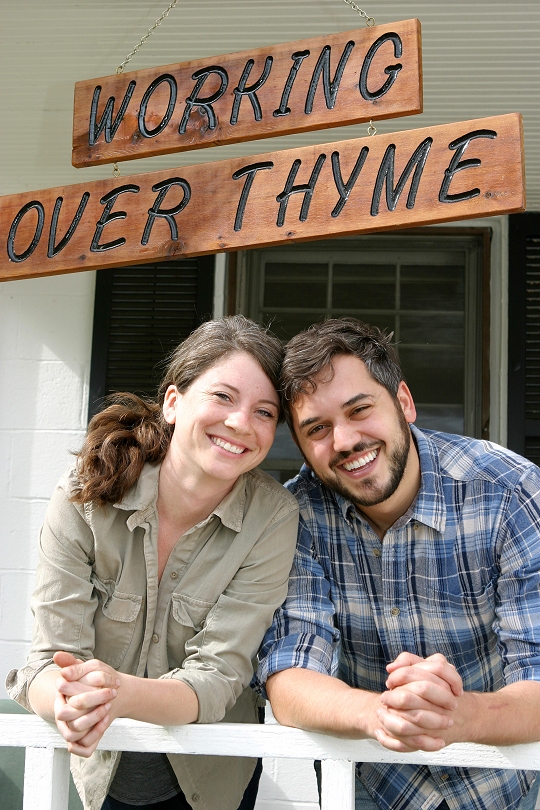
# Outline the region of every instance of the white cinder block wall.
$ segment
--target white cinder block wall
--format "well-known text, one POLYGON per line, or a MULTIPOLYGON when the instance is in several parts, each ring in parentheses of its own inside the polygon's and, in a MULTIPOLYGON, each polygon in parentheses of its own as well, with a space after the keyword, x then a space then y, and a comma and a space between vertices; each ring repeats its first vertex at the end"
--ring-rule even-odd
POLYGON ((0 477, 0 671, 0 694, 5 698, 4 681, 8 670, 24 663, 31 637, 32 619, 28 605, 34 582, 38 534, 47 502, 56 481, 71 459, 70 452, 80 446, 86 422, 88 381, 89 377, 95 272, 86 272, 66 276, 11 282, 0 285, 0 477))

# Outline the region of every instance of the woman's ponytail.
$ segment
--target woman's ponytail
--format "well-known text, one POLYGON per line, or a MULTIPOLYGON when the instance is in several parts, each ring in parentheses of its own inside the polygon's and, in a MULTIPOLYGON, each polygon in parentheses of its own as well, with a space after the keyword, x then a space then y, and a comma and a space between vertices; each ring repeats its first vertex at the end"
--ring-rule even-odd
POLYGON ((157 463, 163 460, 169 445, 173 427, 163 420, 161 407, 153 400, 145 400, 132 393, 119 393, 108 398, 109 405, 90 420, 86 439, 78 456, 77 467, 80 487, 72 497, 76 503, 94 502, 102 504, 119 502, 136 483, 146 462, 157 463))

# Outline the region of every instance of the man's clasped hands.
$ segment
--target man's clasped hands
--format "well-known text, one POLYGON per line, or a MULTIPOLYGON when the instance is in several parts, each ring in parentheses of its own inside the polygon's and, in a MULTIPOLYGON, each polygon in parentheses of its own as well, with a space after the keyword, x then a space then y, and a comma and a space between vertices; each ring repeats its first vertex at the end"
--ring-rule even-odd
MULTIPOLYGON (((455 667, 440 653, 424 658, 404 651, 388 667, 387 690, 379 696, 374 706, 376 718, 372 734, 382 745, 393 751, 404 752, 418 750, 435 751, 460 738, 458 727, 464 711, 462 681, 455 667)), ((122 675, 109 666, 96 659, 84 662, 65 652, 56 652, 53 660, 62 669, 56 684, 55 717, 58 728, 68 743, 68 751, 86 757, 94 751, 105 730, 115 718, 123 716, 121 699, 122 675)))

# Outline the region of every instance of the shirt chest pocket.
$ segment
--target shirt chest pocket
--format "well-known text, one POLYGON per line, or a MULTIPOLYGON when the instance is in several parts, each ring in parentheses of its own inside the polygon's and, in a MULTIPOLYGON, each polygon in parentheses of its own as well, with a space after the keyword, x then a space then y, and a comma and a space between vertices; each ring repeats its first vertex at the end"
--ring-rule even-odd
MULTIPOLYGON (((215 603, 216 602, 200 600, 181 593, 173 593, 171 614, 175 623, 183 628, 196 632, 198 632, 202 630, 208 615, 215 603)), ((192 632, 188 635, 194 635, 192 632)))
POLYGON ((98 605, 94 618, 95 639, 94 648, 94 655, 116 669, 122 664, 133 638, 138 618, 140 614, 143 600, 141 595, 125 593, 116 589, 116 583, 111 580, 101 580, 94 576, 93 584, 98 596, 98 605))

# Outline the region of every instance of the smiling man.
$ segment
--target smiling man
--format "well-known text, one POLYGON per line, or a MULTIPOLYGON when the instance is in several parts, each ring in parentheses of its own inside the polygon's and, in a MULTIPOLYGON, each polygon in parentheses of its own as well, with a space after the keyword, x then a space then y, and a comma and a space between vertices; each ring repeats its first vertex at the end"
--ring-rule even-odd
MULTIPOLYGON (((540 471, 534 464, 496 445, 459 436, 420 430, 412 426, 417 414, 388 335, 351 317, 314 325, 289 341, 283 372, 283 388, 288 407, 288 422, 307 463, 288 487, 299 501, 301 515, 297 550, 288 595, 263 643, 258 679, 267 692, 277 719, 284 724, 356 738, 370 737, 394 751, 437 750, 455 741, 502 745, 540 740, 540 471)), ((356 810, 501 810, 534 808, 539 788, 535 772, 358 763, 356 810)))

